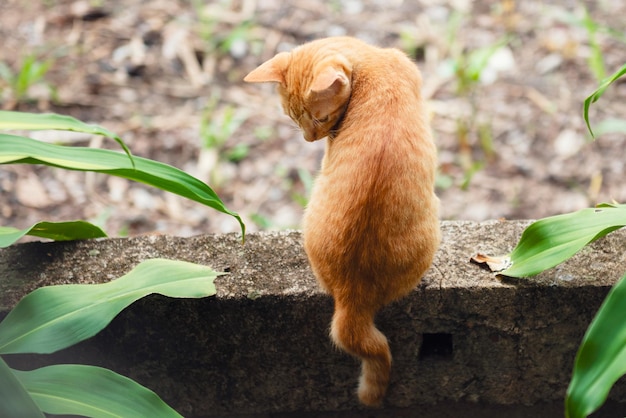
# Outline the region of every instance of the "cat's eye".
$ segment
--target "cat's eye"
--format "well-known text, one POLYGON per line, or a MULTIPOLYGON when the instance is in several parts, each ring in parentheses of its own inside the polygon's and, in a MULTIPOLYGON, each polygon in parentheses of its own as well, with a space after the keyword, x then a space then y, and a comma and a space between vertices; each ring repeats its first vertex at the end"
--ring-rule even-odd
POLYGON ((322 118, 318 119, 318 122, 323 123, 325 123, 329 121, 330 117, 328 114, 327 116, 326 116, 322 118))

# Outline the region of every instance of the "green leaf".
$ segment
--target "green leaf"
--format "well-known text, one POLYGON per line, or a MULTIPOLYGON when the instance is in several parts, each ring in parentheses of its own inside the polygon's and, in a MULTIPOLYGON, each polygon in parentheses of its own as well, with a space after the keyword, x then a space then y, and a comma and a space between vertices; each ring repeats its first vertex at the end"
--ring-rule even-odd
POLYGON ((584 12, 584 16, 581 20, 581 24, 587 31, 588 41, 590 48, 590 55, 588 58, 588 63, 591 70, 598 81, 603 80, 606 76, 606 70, 604 64, 604 59, 600 45, 598 43, 596 34, 599 28, 598 24, 592 20, 587 8, 583 6, 584 12))
POLYGON ((626 323, 623 319, 626 315, 626 274, 615 285, 609 293, 590 325, 579 348, 574 365, 573 375, 568 388, 565 404, 567 418, 584 418, 598 409, 605 401, 612 386, 620 377, 626 373, 626 323))
POLYGON ((626 74, 626 62, 622 67, 613 74, 603 81, 597 89, 589 96, 585 99, 583 109, 583 115, 589 131, 592 137, 592 138, 596 138, 591 128, 589 120, 589 109, 591 104, 596 102, 603 94, 607 87, 625 74, 626 74))
POLYGON ((600 136, 609 133, 619 133, 626 134, 626 119, 608 118, 598 123, 595 127, 594 132, 596 136, 600 136))
POLYGON ((116 134, 100 126, 92 124, 88 124, 69 116, 49 113, 40 114, 12 111, 0 111, 0 129, 5 130, 63 130, 80 132, 104 136, 115 140, 122 148, 133 164, 133 156, 124 141, 116 134))
POLYGON ((99 284, 80 284, 62 285, 39 288, 24 297, 0 324, 0 354, 21 353, 52 353, 77 343, 94 335, 104 328, 121 310, 142 297, 155 293, 170 297, 185 298, 199 298, 215 294, 214 280, 219 274, 208 267, 185 262, 160 259, 151 259, 143 262, 126 275, 107 283, 99 284))
POLYGON ((79 147, 71 147, 46 143, 28 138, 4 134, 0 134, 0 164, 40 164, 72 170, 85 171, 92 171, 116 176, 144 183, 206 205, 234 217, 239 223, 243 234, 245 234, 245 225, 238 214, 227 209, 214 191, 203 182, 179 169, 169 165, 148 159, 134 157, 135 166, 133 167, 124 155, 111 150, 79 147))
POLYGON ((106 233, 99 227, 88 222, 82 221, 69 221, 67 222, 40 222, 22 230, 10 227, 0 227, 0 248, 4 248, 13 244, 25 235, 35 236, 60 241, 87 239, 106 237, 106 233))
POLYGON ((14 87, 16 91, 16 95, 18 99, 24 97, 30 87, 38 82, 42 79, 48 70, 51 64, 51 61, 40 62, 34 55, 29 55, 24 59, 20 70, 15 80, 14 87))
POLYGON ((626 205, 616 205, 604 204, 594 208, 590 208, 571 213, 545 218, 533 223, 524 231, 518 244, 509 256, 510 266, 499 274, 513 277, 522 277, 535 275, 564 261, 572 256, 587 244, 609 233, 626 225, 626 205))
POLYGON ((15 375, 1 357, 0 359, 0 416, 5 417, 42 418, 45 416, 38 407, 35 402, 15 375))
POLYGON ((472 81, 478 81, 492 56, 500 49, 509 43, 508 38, 503 38, 494 44, 471 51, 468 56, 466 72, 472 81))
POLYGON ((14 373, 31 395, 39 408, 48 414, 77 415, 99 418, 142 417, 182 417, 171 408, 152 391, 128 378, 107 369, 93 366, 79 365, 53 365, 27 372, 15 370, 14 373))

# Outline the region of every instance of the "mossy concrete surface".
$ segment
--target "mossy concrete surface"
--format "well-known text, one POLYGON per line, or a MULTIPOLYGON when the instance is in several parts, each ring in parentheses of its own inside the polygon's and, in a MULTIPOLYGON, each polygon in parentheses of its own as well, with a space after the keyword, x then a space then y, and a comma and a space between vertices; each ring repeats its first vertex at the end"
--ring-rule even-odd
MULTIPOLYGON (((100 283, 121 276, 143 260, 159 257, 203 263, 227 274, 216 279, 217 296, 194 300, 172 299, 156 295, 141 300, 122 312, 105 330, 92 339, 51 356, 6 356, 15 368, 31 368, 50 363, 66 362, 102 365, 130 377, 153 390, 186 417, 250 416, 261 417, 336 417, 559 416, 577 348, 588 325, 612 285, 626 272, 626 233, 620 230, 594 243, 566 263, 530 279, 501 279, 469 261, 476 253, 503 255, 514 247, 528 221, 493 221, 489 222, 442 222, 443 241, 434 263, 420 285, 408 297, 385 308, 377 318, 378 327, 389 339, 394 359, 391 384, 383 410, 366 410, 359 406, 354 392, 360 363, 332 347, 327 334, 333 307, 331 299, 320 291, 309 268, 298 231, 248 234, 244 245, 239 235, 205 235, 188 238, 153 235, 124 239, 110 239, 61 243, 26 243, 0 250, 0 317, 4 317, 23 295, 40 286, 65 283, 100 283)), ((622 413, 620 401, 626 401, 626 387, 620 383, 613 389, 607 417, 622 413)))

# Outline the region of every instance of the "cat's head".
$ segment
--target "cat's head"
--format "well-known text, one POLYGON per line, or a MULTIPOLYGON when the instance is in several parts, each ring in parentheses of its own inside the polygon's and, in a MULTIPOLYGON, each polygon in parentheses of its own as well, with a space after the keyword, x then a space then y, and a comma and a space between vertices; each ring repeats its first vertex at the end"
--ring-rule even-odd
POLYGON ((326 50, 315 44, 306 44, 289 52, 282 52, 259 66, 245 77, 243 81, 252 82, 273 82, 278 83, 278 91, 280 95, 284 112, 289 116, 299 125, 303 132, 305 140, 313 141, 326 137, 336 128, 346 109, 351 93, 351 84, 352 66, 340 53, 326 50))

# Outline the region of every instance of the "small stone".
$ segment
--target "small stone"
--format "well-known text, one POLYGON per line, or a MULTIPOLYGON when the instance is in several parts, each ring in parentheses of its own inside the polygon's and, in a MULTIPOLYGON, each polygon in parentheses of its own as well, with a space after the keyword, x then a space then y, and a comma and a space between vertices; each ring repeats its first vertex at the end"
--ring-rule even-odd
POLYGON ((558 135, 554 142, 554 148, 556 153, 562 158, 568 158, 576 154, 582 148, 585 143, 585 141, 583 137, 575 131, 571 129, 565 129, 558 135))

